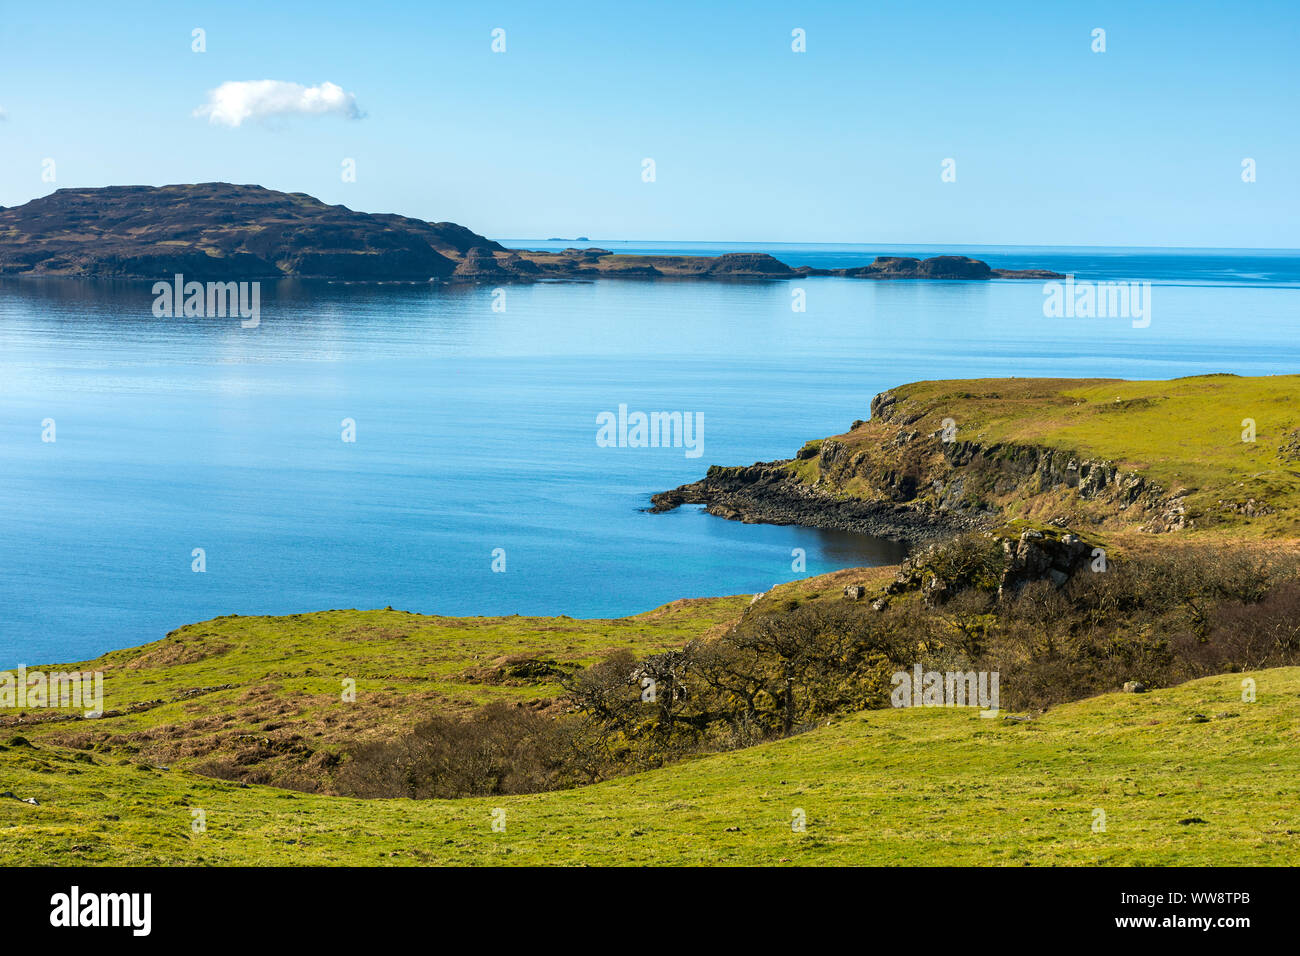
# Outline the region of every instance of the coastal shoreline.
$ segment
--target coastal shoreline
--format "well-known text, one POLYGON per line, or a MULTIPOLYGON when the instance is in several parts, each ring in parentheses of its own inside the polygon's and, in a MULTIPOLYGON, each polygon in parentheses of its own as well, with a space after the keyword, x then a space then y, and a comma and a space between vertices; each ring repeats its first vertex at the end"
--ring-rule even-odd
POLYGON ((683 505, 703 505, 707 514, 747 524, 789 525, 847 532, 898 541, 910 547, 946 540, 968 531, 984 530, 996 526, 996 520, 880 500, 864 500, 823 494, 788 476, 781 462, 768 462, 740 468, 711 468, 705 479, 652 495, 649 514, 667 513, 683 505))

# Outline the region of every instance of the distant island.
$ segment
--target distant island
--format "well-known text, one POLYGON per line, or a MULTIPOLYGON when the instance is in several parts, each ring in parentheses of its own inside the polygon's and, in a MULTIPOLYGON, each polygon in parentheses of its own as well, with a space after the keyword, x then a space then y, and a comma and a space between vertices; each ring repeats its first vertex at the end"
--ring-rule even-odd
POLYGON ((455 223, 426 221, 393 214, 371 214, 327 204, 304 193, 286 193, 254 185, 208 184, 66 188, 16 207, 0 209, 0 277, 157 278, 180 272, 193 279, 232 280, 302 277, 352 281, 442 281, 487 282, 611 278, 793 279, 809 275, 872 279, 983 280, 997 278, 1049 279, 1062 277, 1051 271, 994 269, 982 261, 963 256, 879 257, 868 266, 840 269, 793 268, 767 254, 747 252, 715 256, 627 255, 591 247, 557 251, 513 250, 455 223))

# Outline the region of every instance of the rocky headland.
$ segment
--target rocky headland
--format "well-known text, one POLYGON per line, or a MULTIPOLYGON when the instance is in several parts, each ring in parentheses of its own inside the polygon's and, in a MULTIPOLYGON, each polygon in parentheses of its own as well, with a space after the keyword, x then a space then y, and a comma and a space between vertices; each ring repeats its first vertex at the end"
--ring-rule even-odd
POLYGON ((1234 532, 1293 537, 1300 523, 1300 475, 1294 468, 1300 411, 1300 376, 1249 378, 1215 375, 1163 382, 1129 382, 1120 380, 1000 379, 914 383, 875 396, 869 420, 858 421, 844 434, 806 443, 792 458, 741 466, 712 466, 702 479, 652 496, 652 512, 666 512, 686 503, 704 505, 711 514, 744 522, 805 525, 919 542, 939 540, 965 531, 990 530, 1020 519, 1061 527, 1156 534, 1232 527, 1234 532), (1241 442, 1239 434, 1240 407, 1272 408, 1271 441, 1241 442))

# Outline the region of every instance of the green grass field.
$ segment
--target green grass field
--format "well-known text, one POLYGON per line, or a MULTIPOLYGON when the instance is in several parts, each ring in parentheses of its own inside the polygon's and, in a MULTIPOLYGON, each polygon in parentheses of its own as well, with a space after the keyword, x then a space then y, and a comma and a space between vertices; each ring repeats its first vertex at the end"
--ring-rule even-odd
POLYGON ((18 732, 32 740, 178 767, 210 769, 213 763, 235 764, 242 779, 307 789, 328 776, 329 762, 347 742, 381 739, 409 731, 418 721, 434 714, 464 714, 492 701, 519 702, 545 710, 560 693, 559 676, 624 647, 642 655, 680 646, 736 620, 749 596, 680 600, 640 615, 610 620, 561 617, 450 618, 387 610, 341 610, 277 617, 227 616, 179 628, 158 642, 109 653, 94 661, 43 668, 104 673, 104 718, 92 720, 50 720, 76 711, 45 709, 0 712, 0 739, 18 732), (515 675, 511 665, 518 661, 542 663, 541 673, 515 675), (353 682, 355 700, 344 702, 344 681, 353 682))
POLYGON ((0 864, 29 864, 691 864, 968 864, 1295 865, 1300 858, 1300 667, 1257 672, 1258 699, 1242 703, 1242 675, 1225 675, 1143 695, 1114 694, 1066 705, 1023 723, 947 709, 873 711, 845 717, 802 736, 574 790, 520 797, 450 801, 364 801, 221 783, 178 768, 164 769, 44 744, 6 743, 0 753, 0 786, 41 805, 0 798, 0 864), (206 832, 191 832, 196 808, 205 812, 206 832), (806 832, 790 827, 796 809, 806 814, 806 832), (494 809, 504 811, 504 831, 493 831, 494 809), (1093 832, 1098 809, 1105 814, 1105 832, 1093 832))

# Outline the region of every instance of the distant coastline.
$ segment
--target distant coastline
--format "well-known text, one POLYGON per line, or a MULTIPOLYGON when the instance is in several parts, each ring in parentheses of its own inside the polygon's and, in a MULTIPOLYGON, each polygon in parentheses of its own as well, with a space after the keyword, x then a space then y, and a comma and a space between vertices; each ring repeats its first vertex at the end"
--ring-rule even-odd
POLYGON ((392 281, 481 283, 632 278, 775 280, 822 276, 878 280, 1060 279, 1061 274, 1043 269, 996 269, 971 256, 879 256, 869 265, 828 269, 791 266, 763 252, 729 252, 714 256, 621 254, 597 247, 568 247, 558 251, 511 249, 453 222, 433 223, 398 215, 364 213, 324 203, 304 193, 285 193, 253 185, 210 183, 158 187, 138 186, 63 189, 20 206, 0 210, 0 277, 159 279, 180 273, 192 279, 228 281, 292 278, 317 278, 356 282, 392 281))

